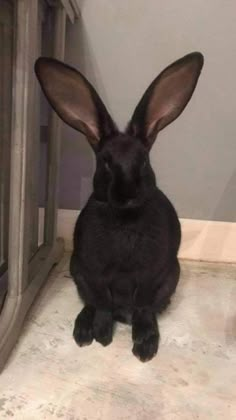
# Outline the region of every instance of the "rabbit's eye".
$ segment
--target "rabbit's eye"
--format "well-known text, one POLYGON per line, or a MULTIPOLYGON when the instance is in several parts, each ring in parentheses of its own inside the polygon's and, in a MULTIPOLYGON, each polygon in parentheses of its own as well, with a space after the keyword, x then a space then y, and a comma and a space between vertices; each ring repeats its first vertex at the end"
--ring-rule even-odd
POLYGON ((104 158, 104 165, 106 169, 106 170, 110 171, 111 170, 110 161, 109 163, 108 159, 104 158))
POLYGON ((145 159, 142 165, 142 169, 145 169, 147 165, 147 159, 145 159))

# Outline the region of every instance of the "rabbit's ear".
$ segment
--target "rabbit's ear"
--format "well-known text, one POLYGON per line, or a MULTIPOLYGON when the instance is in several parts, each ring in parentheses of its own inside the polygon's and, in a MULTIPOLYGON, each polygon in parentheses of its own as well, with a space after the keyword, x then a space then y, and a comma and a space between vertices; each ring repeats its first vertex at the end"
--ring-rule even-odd
POLYGON ((184 109, 191 97, 196 86, 204 61, 202 54, 198 52, 194 52, 183 57, 169 66, 153 81, 144 94, 136 108, 127 129, 128 134, 139 137, 146 143, 147 147, 151 147, 156 137, 158 132, 178 117, 184 109))
POLYGON ((64 122, 84 134, 95 149, 101 138, 105 138, 110 136, 117 130, 103 103, 95 90, 85 77, 76 70, 55 59, 43 57, 40 57, 35 64, 35 71, 43 91, 52 107, 64 122))

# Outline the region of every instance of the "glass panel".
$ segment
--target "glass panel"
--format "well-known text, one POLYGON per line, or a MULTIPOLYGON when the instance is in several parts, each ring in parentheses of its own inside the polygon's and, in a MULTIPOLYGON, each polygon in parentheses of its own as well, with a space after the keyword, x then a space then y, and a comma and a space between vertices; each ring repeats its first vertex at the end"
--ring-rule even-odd
MULTIPOLYGON (((30 259, 35 255, 41 245, 45 243, 45 213, 47 201, 48 166, 49 133, 48 135, 49 117, 51 111, 47 101, 42 93, 38 83, 34 78, 35 83, 34 104, 34 119, 33 123, 34 127, 32 131, 34 134, 32 145, 31 155, 32 155, 30 172, 32 175, 30 181, 30 192, 31 202, 30 217, 31 221, 30 238, 30 259)), ((35 57, 42 56, 52 56, 53 34, 54 23, 53 18, 55 11, 55 7, 49 7, 45 0, 38 0, 38 18, 37 41, 35 57)))
MULTIPOLYGON (((41 90, 40 91, 40 151, 39 174, 39 245, 45 242, 45 222, 47 202, 51 198, 47 196, 48 184, 48 179, 49 145, 50 138, 49 129, 51 109, 41 90)), ((41 1, 41 50, 40 55, 49 57, 53 57, 54 32, 55 22, 55 8, 46 6, 45 1, 41 1)))
MULTIPOLYGON (((51 109, 41 90, 40 91, 40 150, 39 173, 39 191, 38 189, 39 197, 39 245, 45 242, 45 214, 47 203, 48 170, 49 144, 49 124, 51 109)), ((54 20, 55 8, 47 7, 44 1, 41 1, 41 50, 39 55, 53 57, 53 47, 54 25, 54 20)))
MULTIPOLYGON (((30 227, 30 259, 37 253, 39 245, 39 223, 38 200, 38 196, 39 184, 41 181, 39 177, 39 167, 40 155, 39 142, 40 136, 39 123, 40 113, 39 96, 40 90, 34 73, 32 70, 32 81, 28 82, 32 84, 31 91, 33 88, 33 100, 34 106, 30 131, 31 141, 30 143, 31 147, 30 153, 31 157, 30 162, 30 172, 31 176, 29 180, 30 208, 30 213, 29 217, 31 222, 30 227)), ((39 0, 37 9, 36 10, 37 15, 36 17, 37 25, 35 34, 36 38, 31 41, 33 45, 32 46, 34 53, 33 62, 41 53, 41 43, 42 21, 42 2, 39 0)))
POLYGON ((3 275, 7 268, 8 252, 8 236, 9 214, 9 194, 10 172, 10 158, 11 122, 12 85, 12 66, 13 44, 13 21, 14 17, 13 10, 13 2, 8 0, 1 0, 0 3, 0 305, 6 290, 6 275, 3 275))

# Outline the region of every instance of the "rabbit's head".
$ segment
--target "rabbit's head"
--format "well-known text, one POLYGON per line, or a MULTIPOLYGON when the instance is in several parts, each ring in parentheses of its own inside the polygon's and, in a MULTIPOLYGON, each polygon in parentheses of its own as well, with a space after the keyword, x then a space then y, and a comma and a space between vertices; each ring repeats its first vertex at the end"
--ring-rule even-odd
POLYGON ((43 91, 53 108, 63 121, 84 134, 95 152, 97 164, 94 179, 94 193, 97 200, 107 202, 117 209, 139 208, 149 196, 155 186, 155 177, 149 161, 149 152, 158 132, 178 117, 184 109, 192 95, 203 65, 203 55, 196 52, 187 55, 170 65, 153 81, 144 94, 136 108, 125 132, 120 133, 96 91, 83 75, 76 70, 54 59, 41 57, 36 61, 35 70, 43 91))

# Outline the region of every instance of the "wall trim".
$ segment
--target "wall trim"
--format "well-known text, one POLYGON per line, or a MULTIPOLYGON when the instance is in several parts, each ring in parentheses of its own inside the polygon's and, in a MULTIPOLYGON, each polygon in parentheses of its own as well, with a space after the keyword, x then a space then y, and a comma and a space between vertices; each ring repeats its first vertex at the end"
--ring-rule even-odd
POLYGON ((204 261, 217 262, 236 263, 236 223, 232 222, 210 221, 190 219, 180 219, 182 230, 182 242, 178 257, 185 259, 199 260, 204 261))
MULTIPOLYGON (((179 253, 179 257, 183 259, 200 260, 214 262, 219 262, 236 263, 236 223, 216 221, 209 221, 190 219, 180 219, 182 228, 182 243, 179 253)), ((67 251, 71 251, 74 225, 79 214, 79 211, 75 210, 66 210, 60 209, 58 212, 58 236, 63 237, 65 241, 65 247, 67 251)))

